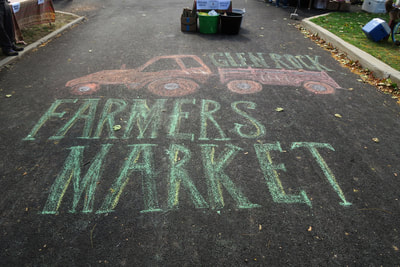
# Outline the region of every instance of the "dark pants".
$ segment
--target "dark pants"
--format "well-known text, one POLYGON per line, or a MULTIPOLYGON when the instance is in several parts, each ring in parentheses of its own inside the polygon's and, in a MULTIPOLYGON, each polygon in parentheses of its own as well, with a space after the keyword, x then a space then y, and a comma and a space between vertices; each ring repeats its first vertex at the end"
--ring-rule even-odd
POLYGON ((13 24, 11 7, 5 2, 0 1, 0 45, 3 50, 7 50, 11 49, 12 46, 15 41, 14 29, 13 24))

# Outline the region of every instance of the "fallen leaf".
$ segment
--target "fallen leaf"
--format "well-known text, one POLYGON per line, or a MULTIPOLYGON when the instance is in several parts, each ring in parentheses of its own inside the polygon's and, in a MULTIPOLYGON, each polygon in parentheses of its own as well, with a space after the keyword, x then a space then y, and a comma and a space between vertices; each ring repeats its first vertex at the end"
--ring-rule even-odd
POLYGON ((13 96, 10 94, 5 95, 6 98, 9 98, 13 96))
POLYGON ((354 90, 354 88, 350 88, 347 90, 352 91, 354 90))
POLYGON ((342 115, 341 115, 337 113, 336 112, 335 117, 340 118, 342 118, 342 115))
POLYGON ((376 138, 372 138, 373 141, 377 143, 379 143, 379 139, 375 137, 376 138))
POLYGON ((393 245, 393 247, 395 251, 399 251, 399 248, 397 246, 393 245))
POLYGON ((114 125, 113 128, 114 131, 117 131, 121 129, 121 125, 114 125))
POLYGON ((284 111, 284 109, 280 107, 279 107, 275 109, 275 111, 280 112, 284 111))
POLYGON ((311 232, 312 230, 312 226, 309 226, 308 231, 311 232))
POLYGON ((263 230, 262 229, 262 225, 260 224, 259 224, 259 231, 263 230))

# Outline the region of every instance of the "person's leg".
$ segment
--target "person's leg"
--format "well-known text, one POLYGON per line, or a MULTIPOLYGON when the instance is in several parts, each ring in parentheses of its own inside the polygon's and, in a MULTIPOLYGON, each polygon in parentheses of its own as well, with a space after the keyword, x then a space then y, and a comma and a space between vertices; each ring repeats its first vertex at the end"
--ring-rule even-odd
POLYGON ((3 50, 3 51, 12 49, 12 44, 13 44, 9 37, 9 31, 6 29, 7 21, 6 22, 7 17, 6 12, 7 14, 6 4, 1 4, 0 2, 0 45, 3 50))

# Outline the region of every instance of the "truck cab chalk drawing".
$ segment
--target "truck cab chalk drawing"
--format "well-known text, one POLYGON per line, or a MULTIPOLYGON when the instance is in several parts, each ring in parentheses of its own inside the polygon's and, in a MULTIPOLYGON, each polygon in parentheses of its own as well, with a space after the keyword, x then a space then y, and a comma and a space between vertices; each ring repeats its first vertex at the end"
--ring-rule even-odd
MULTIPOLYGON (((200 88, 199 83, 204 84, 214 75, 210 69, 198 56, 192 55, 171 55, 169 56, 162 56, 153 58, 141 66, 135 69, 126 69, 124 65, 120 70, 105 70, 93 73, 67 82, 66 87, 71 87, 71 93, 77 95, 89 95, 94 93, 100 89, 101 85, 117 85, 121 84, 132 90, 140 89, 145 87, 155 95, 169 97, 177 97, 195 93, 200 88)), ((324 71, 287 70, 285 69, 262 69, 247 67, 249 68, 218 68, 218 73, 221 83, 226 85, 231 92, 241 94, 252 94, 262 91, 262 85, 295 86, 302 86, 309 91, 318 94, 333 94, 340 86, 324 71)))

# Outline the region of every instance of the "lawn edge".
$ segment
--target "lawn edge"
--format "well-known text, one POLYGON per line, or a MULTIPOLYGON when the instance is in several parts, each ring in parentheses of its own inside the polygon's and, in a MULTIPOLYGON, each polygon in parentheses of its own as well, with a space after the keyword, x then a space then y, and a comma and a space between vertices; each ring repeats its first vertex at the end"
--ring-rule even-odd
POLYGON ((400 84, 400 72, 383 62, 362 50, 340 38, 324 28, 310 21, 312 19, 319 17, 328 15, 330 13, 303 19, 301 22, 301 26, 311 33, 316 34, 322 39, 326 42, 332 44, 336 48, 342 52, 346 53, 348 58, 354 61, 358 61, 364 69, 366 68, 373 72, 374 76, 378 78, 390 78, 392 82, 400 84))
POLYGON ((19 55, 17 56, 6 57, 6 58, 0 61, 0 69, 9 64, 10 64, 19 59, 25 54, 40 46, 40 45, 49 41, 53 39, 58 35, 66 30, 71 28, 75 25, 81 22, 86 18, 72 13, 60 11, 56 11, 56 13, 66 14, 67 15, 71 15, 77 17, 76 19, 60 28, 52 32, 40 39, 29 45, 25 47, 23 51, 19 52, 19 55))

